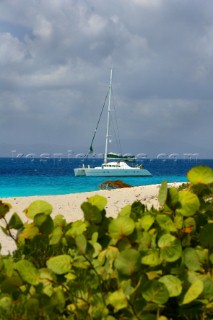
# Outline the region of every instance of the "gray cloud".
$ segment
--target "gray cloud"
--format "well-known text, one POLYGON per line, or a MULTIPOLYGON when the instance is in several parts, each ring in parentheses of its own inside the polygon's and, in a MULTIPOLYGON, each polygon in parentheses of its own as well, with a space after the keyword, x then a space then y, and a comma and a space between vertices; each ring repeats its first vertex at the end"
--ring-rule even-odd
MULTIPOLYGON (((202 157, 213 157, 213 152, 209 144, 213 131, 212 121, 213 111, 212 85, 213 81, 213 26, 211 13, 213 9, 212 1, 167 0, 111 0, 105 1, 93 0, 89 1, 83 0, 20 0, 12 1, 1 0, 0 5, 0 137, 0 144, 8 145, 8 151, 0 151, 0 155, 6 155, 12 145, 23 146, 27 152, 29 145, 47 145, 68 148, 83 152, 87 150, 108 88, 109 70, 113 65, 113 94, 123 148, 124 152, 142 152, 152 155, 162 152, 197 152, 202 157)), ((96 141, 97 152, 103 151, 105 121, 100 124, 100 132, 96 141)))

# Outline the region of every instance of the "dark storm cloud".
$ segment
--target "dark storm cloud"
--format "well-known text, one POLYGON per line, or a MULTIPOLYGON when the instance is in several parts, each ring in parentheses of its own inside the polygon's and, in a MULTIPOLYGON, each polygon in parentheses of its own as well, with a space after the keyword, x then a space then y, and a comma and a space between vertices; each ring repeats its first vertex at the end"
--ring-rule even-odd
MULTIPOLYGON (((106 1, 94 0, 89 1, 55 0, 1 0, 0 5, 0 126, 0 143, 18 145, 47 144, 85 151, 88 147, 107 91, 110 69, 113 65, 113 88, 122 143, 125 152, 143 152, 154 155, 159 152, 197 152, 202 157, 212 157, 213 153, 208 141, 212 137, 213 129, 211 123, 213 112, 212 84, 213 80, 213 26, 212 19, 213 5, 212 1, 162 0, 110 0, 106 1)), ((100 135, 97 139, 98 152, 103 150, 104 137, 100 135)), ((100 126, 101 134, 104 134, 104 121, 100 126)))

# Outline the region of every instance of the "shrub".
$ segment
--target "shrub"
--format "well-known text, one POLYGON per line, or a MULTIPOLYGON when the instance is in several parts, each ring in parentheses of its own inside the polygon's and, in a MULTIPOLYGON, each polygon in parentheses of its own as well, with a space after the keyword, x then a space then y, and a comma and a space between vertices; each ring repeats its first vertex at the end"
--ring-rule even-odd
POLYGON ((160 209, 148 208, 140 202, 135 202, 131 205, 124 207, 115 219, 106 217, 106 199, 96 194, 81 205, 84 215, 84 220, 67 223, 62 215, 51 218, 52 206, 44 201, 35 201, 25 211, 27 217, 31 219, 32 223, 23 223, 15 212, 10 220, 6 220, 10 205, 0 202, 0 217, 5 223, 3 231, 17 242, 17 249, 12 255, 0 256, 0 319, 77 319, 103 319, 107 320, 122 319, 164 320, 169 319, 213 319, 213 208, 212 203, 213 181, 213 170, 207 167, 201 166, 190 169, 187 175, 190 183, 179 190, 173 187, 168 188, 166 181, 162 182, 158 196, 160 209), (18 231, 17 237, 13 237, 14 229, 18 231))

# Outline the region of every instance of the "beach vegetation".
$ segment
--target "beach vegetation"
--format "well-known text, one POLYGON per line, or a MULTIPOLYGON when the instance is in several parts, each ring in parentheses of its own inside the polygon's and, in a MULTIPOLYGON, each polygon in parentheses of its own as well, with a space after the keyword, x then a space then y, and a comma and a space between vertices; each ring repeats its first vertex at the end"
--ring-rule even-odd
POLYGON ((52 206, 44 201, 36 201, 24 210, 29 222, 23 222, 16 212, 9 216, 10 204, 0 202, 0 218, 4 225, 1 230, 16 243, 17 249, 10 255, 0 255, 0 320, 22 319, 67 320, 92 319, 113 320, 117 319, 146 320, 213 320, 213 169, 203 166, 198 166, 190 170, 187 174, 189 182, 179 189, 168 186, 166 181, 162 182, 159 192, 159 208, 148 209, 145 205, 138 201, 123 208, 116 218, 108 217, 106 213, 107 198, 97 195, 93 196, 81 205, 85 219, 68 223, 62 215, 52 216, 52 206))

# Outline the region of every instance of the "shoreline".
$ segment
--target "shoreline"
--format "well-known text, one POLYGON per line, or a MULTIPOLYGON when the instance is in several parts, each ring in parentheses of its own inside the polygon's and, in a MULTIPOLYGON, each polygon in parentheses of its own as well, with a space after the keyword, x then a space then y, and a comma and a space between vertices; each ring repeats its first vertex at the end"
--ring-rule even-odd
MULTIPOLYGON (((149 208, 154 207, 158 208, 158 198, 157 200, 160 184, 151 185, 110 190, 103 190, 62 195, 40 196, 17 197, 5 198, 0 198, 1 201, 9 203, 12 207, 6 216, 8 222, 11 216, 15 212, 19 215, 23 222, 31 221, 25 216, 23 210, 26 209, 34 200, 44 200, 48 202, 52 205, 53 209, 51 216, 54 217, 59 214, 62 214, 65 218, 67 222, 83 219, 83 212, 80 207, 82 203, 86 201, 90 197, 97 194, 106 198, 107 198, 106 212, 107 216, 116 217, 122 208, 127 205, 131 205, 134 201, 139 201, 145 204, 149 208)), ((1 254, 6 254, 15 250, 16 246, 13 240, 5 235, 0 228, 0 242, 2 246, 1 254)), ((177 187, 183 183, 176 182, 178 183, 170 183, 167 185, 177 187)), ((0 220, 0 225, 4 226, 3 220, 0 220)))

